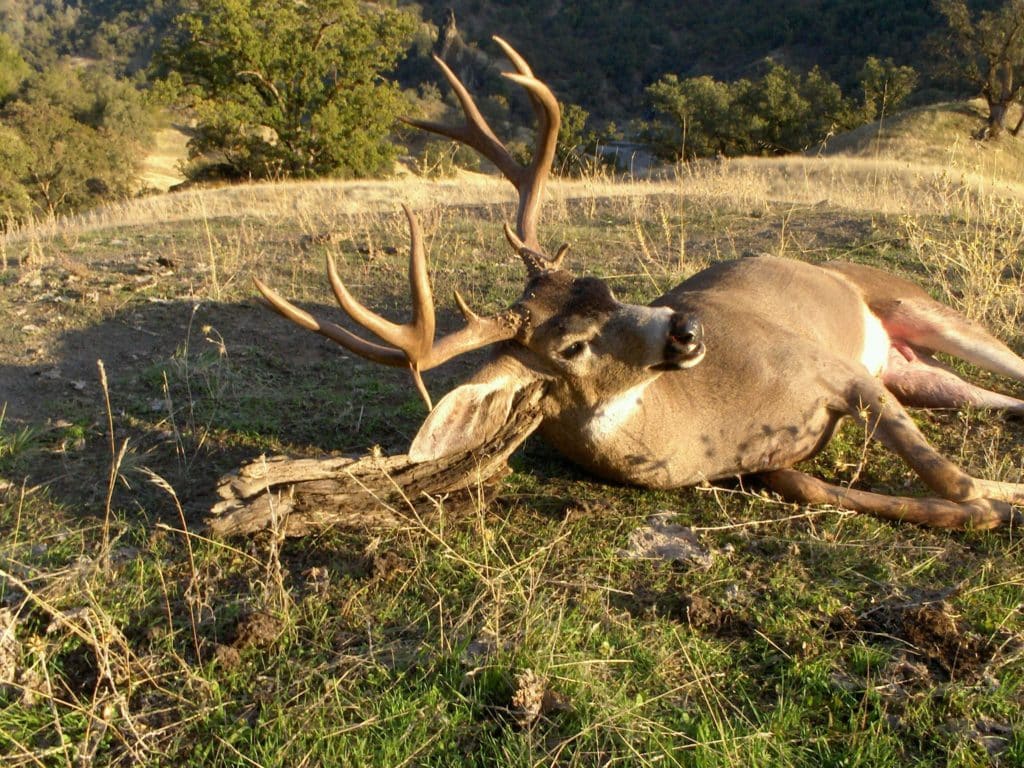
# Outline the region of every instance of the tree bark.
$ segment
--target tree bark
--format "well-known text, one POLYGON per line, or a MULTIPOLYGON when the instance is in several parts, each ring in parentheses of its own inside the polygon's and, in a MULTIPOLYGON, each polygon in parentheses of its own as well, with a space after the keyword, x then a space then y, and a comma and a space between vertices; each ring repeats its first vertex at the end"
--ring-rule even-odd
POLYGON ((431 462, 413 463, 405 455, 356 458, 340 456, 314 459, 280 456, 259 458, 221 479, 217 491, 222 500, 213 506, 205 522, 210 534, 217 536, 248 535, 266 530, 285 536, 304 536, 333 527, 368 529, 392 528, 407 523, 414 509, 420 516, 433 514, 441 497, 447 511, 484 503, 508 472, 507 459, 540 424, 543 386, 540 381, 518 392, 509 421, 481 448, 431 462))
POLYGON ((989 102, 989 109, 988 128, 986 138, 991 139, 997 139, 1002 133, 1004 128, 1008 105, 1000 102, 989 102))

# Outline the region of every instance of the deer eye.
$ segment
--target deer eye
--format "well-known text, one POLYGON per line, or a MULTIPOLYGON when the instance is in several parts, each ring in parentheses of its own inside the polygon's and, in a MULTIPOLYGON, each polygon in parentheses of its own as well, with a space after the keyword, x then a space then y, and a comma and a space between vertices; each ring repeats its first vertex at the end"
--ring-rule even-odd
POLYGON ((584 341, 577 341, 559 351, 560 356, 566 359, 572 359, 578 356, 586 349, 587 343, 584 341))

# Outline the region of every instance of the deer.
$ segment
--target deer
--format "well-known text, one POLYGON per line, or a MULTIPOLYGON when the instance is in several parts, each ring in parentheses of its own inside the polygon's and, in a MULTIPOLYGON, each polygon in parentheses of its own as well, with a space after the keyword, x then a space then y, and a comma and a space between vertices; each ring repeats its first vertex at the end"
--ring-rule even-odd
POLYGON ((768 254, 715 263, 644 306, 620 302, 604 279, 574 275, 565 265, 567 244, 550 257, 539 243, 538 224, 544 189, 553 162, 560 120, 559 101, 514 47, 495 37, 514 70, 503 75, 526 91, 537 121, 534 153, 527 165, 515 159, 481 114, 471 94, 439 57, 434 58, 456 95, 465 119, 461 126, 411 119, 409 124, 468 146, 492 163, 519 193, 514 229, 505 223, 505 237, 527 269, 524 293, 504 311, 485 318, 474 313, 456 290, 454 298, 466 324, 435 340, 435 311, 421 231, 413 211, 404 206, 410 234, 409 276, 413 318, 396 324, 361 304, 347 289, 330 255, 326 261, 327 276, 338 304, 351 321, 377 339, 313 317, 255 278, 265 303, 285 318, 374 363, 408 369, 430 412, 409 447, 409 460, 421 463, 480 448, 509 418, 516 392, 538 383, 543 387, 539 432, 555 449, 584 470, 608 481, 658 489, 693 486, 736 477, 756 477, 790 503, 825 505, 924 526, 983 529, 1019 522, 1024 485, 974 477, 933 448, 906 409, 975 407, 1024 415, 1024 401, 968 383, 934 355, 941 352, 1019 382, 1024 381, 1024 360, 980 325, 939 302, 914 283, 869 266, 843 262, 815 264, 768 254), (860 421, 869 436, 897 454, 931 491, 930 497, 897 496, 827 483, 794 467, 821 451, 844 419, 860 421), (466 352, 491 347, 490 358, 466 381, 433 405, 420 375, 466 352))

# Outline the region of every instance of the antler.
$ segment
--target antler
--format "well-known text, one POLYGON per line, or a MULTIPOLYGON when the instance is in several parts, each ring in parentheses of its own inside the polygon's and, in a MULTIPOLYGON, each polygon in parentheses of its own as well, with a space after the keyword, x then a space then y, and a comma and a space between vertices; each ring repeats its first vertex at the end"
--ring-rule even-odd
POLYGON ((527 166, 520 164, 496 136, 480 112, 474 100, 460 80, 438 56, 433 57, 457 95, 465 116, 465 123, 459 127, 428 121, 408 119, 409 124, 468 145, 492 162, 515 187, 520 195, 515 229, 528 250, 543 255, 537 236, 537 224, 544 188, 554 157, 560 123, 560 109, 556 98, 547 86, 535 77, 527 62, 502 38, 495 36, 494 39, 518 72, 503 75, 523 87, 527 92, 538 121, 535 151, 531 163, 527 166))
MULTIPOLYGON (((336 324, 321 321, 291 303, 256 278, 256 286, 273 309, 296 324, 323 335, 357 355, 384 365, 408 368, 429 410, 434 409, 420 374, 458 355, 516 336, 526 320, 523 310, 513 307, 501 315, 483 318, 473 313, 456 290, 455 299, 467 325, 435 342, 434 306, 419 225, 410 208, 403 206, 409 224, 411 241, 409 274, 414 316, 409 323, 396 324, 369 310, 350 294, 338 274, 333 260, 327 256, 328 277, 339 305, 353 321, 385 343, 372 342, 336 324)), ((462 127, 408 119, 407 123, 468 145, 490 160, 517 189, 519 198, 515 233, 506 225, 505 232, 510 243, 523 260, 531 277, 546 271, 559 269, 568 246, 563 245, 553 259, 545 256, 537 238, 537 224, 543 191, 554 157, 560 120, 560 107, 550 88, 536 78, 523 58, 504 39, 494 38, 517 71, 504 75, 526 89, 538 122, 535 152, 529 166, 519 163, 492 131, 463 84, 440 58, 434 57, 456 93, 466 118, 462 127)))
POLYGON ((273 309, 296 324, 325 336, 357 355, 385 365, 408 368, 429 411, 433 406, 420 374, 457 356, 515 336, 524 320, 514 309, 496 317, 481 317, 475 314, 456 290, 455 299, 467 325, 435 342, 435 311, 420 230, 416 217, 408 207, 402 205, 410 227, 410 250, 409 275, 414 317, 409 323, 396 324, 371 311, 353 297, 342 282, 332 258, 327 256, 327 271, 335 297, 346 314, 356 323, 382 340, 386 345, 367 340, 334 323, 322 322, 285 299, 259 279, 253 278, 256 286, 273 309))

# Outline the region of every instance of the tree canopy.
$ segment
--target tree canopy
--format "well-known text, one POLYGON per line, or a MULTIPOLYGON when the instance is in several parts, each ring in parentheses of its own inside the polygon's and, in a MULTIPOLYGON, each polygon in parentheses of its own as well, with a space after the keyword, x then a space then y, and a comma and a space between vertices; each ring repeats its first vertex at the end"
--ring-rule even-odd
MULTIPOLYGON (((997 138, 1006 127, 1007 114, 1011 105, 1020 100, 1024 83, 1024 0, 1006 0, 1000 7, 973 15, 964 0, 937 0, 937 6, 948 24, 947 33, 935 36, 934 41, 946 71, 952 75, 962 77, 980 92, 989 107, 986 135, 991 138, 997 138)), ((1015 134, 1024 122, 1023 118, 1012 130, 1015 134)))
POLYGON ((388 137, 403 102, 398 87, 381 76, 395 65, 412 40, 413 18, 394 9, 348 0, 217 0, 195 4, 192 10, 178 16, 158 60, 166 75, 165 84, 195 115, 196 131, 189 148, 193 154, 216 153, 230 175, 255 178, 333 176, 367 176, 389 170, 396 151, 388 137))
POLYGON ((51 215, 69 213, 97 202, 129 196, 135 191, 142 146, 151 133, 152 113, 139 92, 131 85, 98 70, 78 67, 64 61, 41 72, 32 73, 0 109, 0 228, 31 214, 51 215))
POLYGON ((718 155, 775 154, 802 150, 826 139, 831 134, 877 118, 881 111, 897 106, 912 90, 916 75, 910 67, 897 67, 891 60, 869 59, 863 70, 863 104, 844 96, 839 86, 817 67, 804 76, 776 62, 768 62, 767 69, 760 78, 723 82, 707 76, 680 79, 676 74, 665 75, 646 89, 647 104, 658 117, 649 128, 648 137, 654 147, 664 156, 686 159, 718 155))

